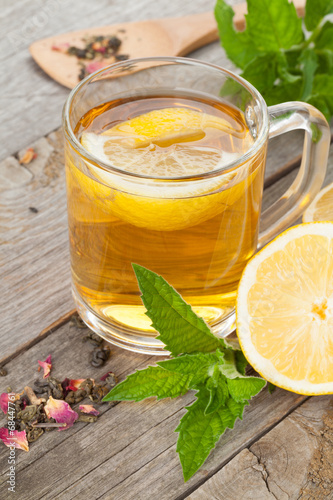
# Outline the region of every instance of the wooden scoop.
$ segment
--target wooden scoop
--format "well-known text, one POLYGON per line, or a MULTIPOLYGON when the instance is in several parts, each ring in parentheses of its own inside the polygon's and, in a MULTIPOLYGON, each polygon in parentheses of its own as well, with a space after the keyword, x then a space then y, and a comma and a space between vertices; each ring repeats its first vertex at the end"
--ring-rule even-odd
MULTIPOLYGON (((168 18, 128 23, 92 28, 59 35, 34 42, 30 47, 30 53, 39 66, 52 78, 66 87, 73 88, 79 81, 80 64, 76 56, 71 56, 53 49, 52 47, 59 47, 65 44, 72 46, 83 47, 82 37, 103 35, 105 36, 116 35, 122 42, 119 54, 128 54, 130 58, 158 56, 182 56, 218 39, 217 25, 212 11, 179 18, 168 18)), ((245 26, 245 14, 247 10, 246 2, 233 6, 235 12, 234 23, 236 29, 243 30, 245 26)), ((303 16, 305 0, 293 0, 299 16, 303 16)), ((115 62, 113 58, 109 63, 115 62)))

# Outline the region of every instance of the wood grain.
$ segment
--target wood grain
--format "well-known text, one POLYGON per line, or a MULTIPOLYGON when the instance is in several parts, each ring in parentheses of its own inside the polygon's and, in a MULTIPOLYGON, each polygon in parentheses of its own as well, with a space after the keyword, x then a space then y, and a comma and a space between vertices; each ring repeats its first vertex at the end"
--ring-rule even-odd
MULTIPOLYGON (((122 402, 111 408, 106 404, 100 406, 101 416, 95 424, 78 423, 69 430, 61 432, 56 431, 48 432, 32 445, 29 453, 17 452, 17 495, 20 500, 45 498, 50 499, 91 499, 103 498, 131 500, 148 498, 166 500, 185 496, 212 475, 240 451, 251 444, 302 403, 305 398, 283 390, 276 390, 271 397, 265 390, 253 400, 245 412, 244 421, 238 421, 233 431, 227 432, 204 466, 188 483, 184 484, 178 457, 175 451, 177 435, 173 432, 184 411, 184 406, 194 401, 194 393, 190 392, 185 397, 159 401, 151 399, 138 403, 122 402)), ((8 384, 15 392, 42 376, 37 372, 38 360, 43 360, 51 353, 54 368, 52 374, 60 379, 92 377, 98 380, 103 373, 112 370, 122 379, 130 372, 152 363, 156 359, 112 347, 112 355, 105 368, 95 369, 89 365, 89 356, 93 346, 82 342, 82 338, 87 332, 68 322, 6 364, 8 375, 0 378, 0 393, 5 391, 8 384)), ((7 462, 8 449, 0 445, 0 498, 6 498, 7 462)))
POLYGON ((268 500, 272 499, 285 500, 324 500, 333 498, 333 473, 331 464, 333 459, 333 396, 323 396, 321 397, 312 397, 297 408, 291 414, 248 449, 242 451, 221 470, 202 486, 188 496, 188 500, 233 500, 237 499, 248 500, 268 500))

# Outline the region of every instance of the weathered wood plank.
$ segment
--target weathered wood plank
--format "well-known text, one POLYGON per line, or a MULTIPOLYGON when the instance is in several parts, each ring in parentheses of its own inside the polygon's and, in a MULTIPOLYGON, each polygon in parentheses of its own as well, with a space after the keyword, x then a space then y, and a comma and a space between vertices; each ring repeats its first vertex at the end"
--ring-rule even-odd
POLYGON ((263 475, 265 472, 263 466, 259 464, 256 456, 251 453, 248 449, 244 449, 232 460, 226 465, 209 480, 187 497, 188 500, 234 500, 238 499, 247 500, 273 500, 277 498, 272 493, 268 491, 263 475))
POLYGON ((244 450, 202 486, 188 496, 188 500, 232 500, 239 499, 250 500, 254 499, 263 500, 269 499, 288 500, 321 500, 333 498, 333 472, 332 468, 333 452, 333 396, 323 396, 321 397, 312 397, 296 409, 285 419, 259 440, 251 446, 250 450, 244 450))
MULTIPOLYGON (((116 499, 139 499, 156 498, 168 500, 186 495, 213 474, 245 447, 249 446, 264 433, 270 429, 303 401, 304 397, 278 389, 271 396, 265 391, 253 400, 245 412, 244 420, 236 423, 234 430, 226 433, 204 466, 188 483, 184 484, 175 445, 177 436, 173 431, 184 412, 184 406, 195 400, 193 391, 182 398, 157 402, 153 399, 137 403, 121 403, 112 408, 107 405, 101 405, 102 415, 96 423, 89 426, 80 422, 65 432, 52 431, 31 445, 30 453, 17 452, 17 494, 20 499, 43 498, 71 499, 78 498, 90 500, 101 497, 116 499)), ((103 369, 94 369, 89 365, 88 357, 91 346, 81 343, 82 331, 67 323, 7 364, 8 376, 0 379, 0 394, 9 384, 15 392, 37 378, 37 361, 52 353, 54 366, 54 375, 60 379, 67 377, 79 378, 90 376, 97 379, 108 370, 114 371, 122 380, 127 373, 154 361, 150 357, 124 351, 116 347, 112 348, 114 354, 103 369)), ((6 498, 7 448, 0 446, 0 498, 6 498)))

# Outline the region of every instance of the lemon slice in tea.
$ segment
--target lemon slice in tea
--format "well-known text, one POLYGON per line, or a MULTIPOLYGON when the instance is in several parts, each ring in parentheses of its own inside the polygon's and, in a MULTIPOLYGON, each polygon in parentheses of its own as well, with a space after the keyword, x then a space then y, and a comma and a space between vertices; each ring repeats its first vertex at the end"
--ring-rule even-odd
POLYGON ((239 124, 237 129, 222 118, 185 108, 164 108, 146 113, 116 125, 101 134, 86 132, 82 133, 81 142, 84 148, 104 163, 124 171, 161 179, 160 184, 150 185, 130 179, 124 180, 112 172, 87 164, 92 176, 88 177, 75 168, 75 174, 82 190, 106 213, 137 226, 155 230, 178 230, 198 224, 217 215, 237 201, 248 186, 256 172, 247 173, 241 178, 236 178, 236 173, 227 173, 217 178, 185 182, 169 181, 167 186, 162 180, 169 177, 195 177, 218 169, 231 163, 239 158, 239 153, 227 152, 211 144, 213 140, 225 133, 248 141, 249 132, 245 125, 239 124), (200 142, 203 137, 210 138, 204 144, 200 142))

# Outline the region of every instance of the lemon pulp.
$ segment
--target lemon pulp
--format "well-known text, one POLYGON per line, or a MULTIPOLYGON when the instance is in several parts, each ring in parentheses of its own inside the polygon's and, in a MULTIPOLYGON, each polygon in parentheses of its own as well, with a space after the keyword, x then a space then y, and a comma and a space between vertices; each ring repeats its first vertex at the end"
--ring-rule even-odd
POLYGON ((254 256, 245 269, 239 285, 237 303, 237 330, 242 347, 248 360, 265 378, 278 386, 304 394, 319 394, 333 392, 333 224, 328 222, 299 225, 285 232, 254 256))

